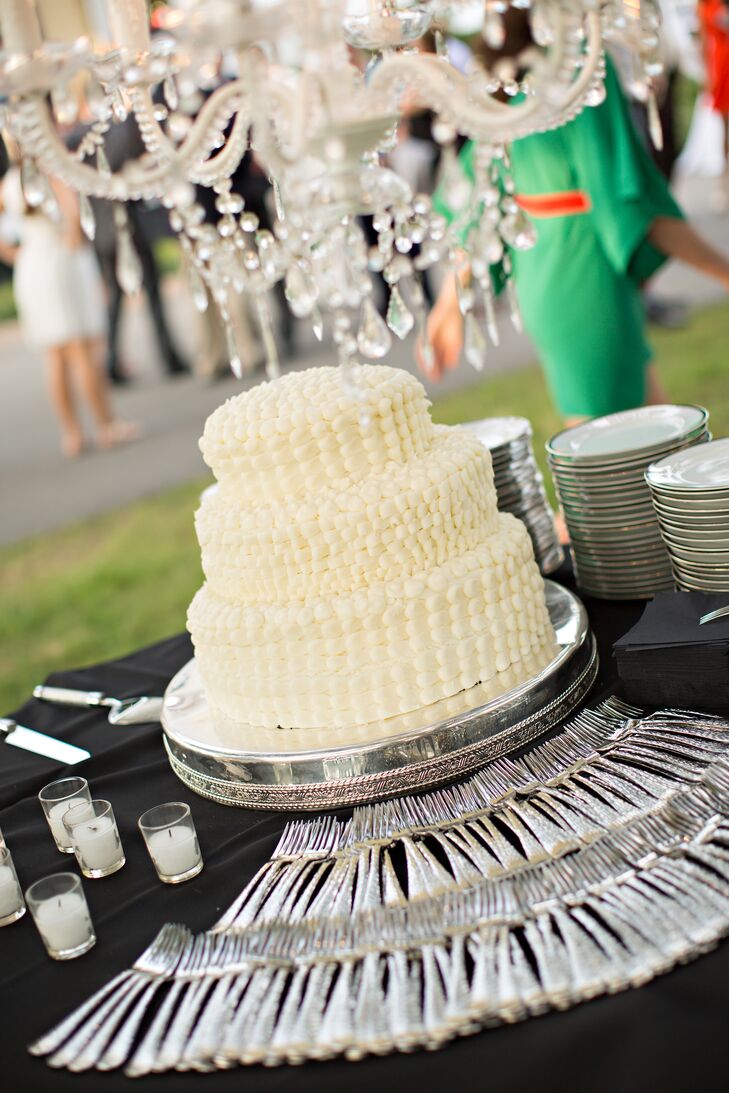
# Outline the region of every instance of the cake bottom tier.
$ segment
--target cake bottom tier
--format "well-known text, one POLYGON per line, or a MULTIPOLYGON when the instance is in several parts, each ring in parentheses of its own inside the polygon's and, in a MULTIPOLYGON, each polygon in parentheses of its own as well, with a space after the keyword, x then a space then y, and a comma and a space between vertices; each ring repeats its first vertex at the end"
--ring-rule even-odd
POLYGON ((552 635, 542 578, 534 561, 531 542, 523 524, 506 514, 498 516, 498 531, 472 551, 417 576, 378 584, 345 596, 315 598, 291 605, 242 605, 226 601, 205 584, 190 606, 188 622, 213 717, 271 728, 336 728, 402 715, 489 680, 538 651, 552 635))

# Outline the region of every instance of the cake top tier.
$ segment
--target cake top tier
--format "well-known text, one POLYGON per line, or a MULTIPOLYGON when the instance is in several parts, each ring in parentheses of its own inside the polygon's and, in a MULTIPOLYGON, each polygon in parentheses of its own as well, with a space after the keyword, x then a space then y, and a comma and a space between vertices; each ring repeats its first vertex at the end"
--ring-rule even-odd
POLYGON ((250 497, 292 497, 310 493, 346 480, 356 480, 385 468, 389 463, 405 461, 426 451, 435 435, 425 390, 417 379, 403 370, 382 365, 360 365, 354 369, 357 397, 344 388, 338 367, 319 367, 291 373, 269 383, 261 384, 226 401, 208 419, 200 445, 205 460, 224 489, 250 497))

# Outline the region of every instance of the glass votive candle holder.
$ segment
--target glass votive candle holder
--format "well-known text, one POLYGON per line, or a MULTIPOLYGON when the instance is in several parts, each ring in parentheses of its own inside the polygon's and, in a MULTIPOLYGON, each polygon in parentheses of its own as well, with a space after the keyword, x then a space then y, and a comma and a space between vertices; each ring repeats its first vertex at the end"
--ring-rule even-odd
POLYGON ((78 957, 92 948, 96 940, 90 915, 80 878, 76 873, 58 873, 36 881, 26 890, 26 900, 38 930, 49 955, 55 960, 66 960, 78 957))
POLYGON ((195 876, 204 868, 194 824, 189 806, 181 801, 158 805, 147 811, 139 818, 138 825, 160 880, 169 884, 178 884, 195 876))
POLYGON ((19 919, 25 914, 26 908, 22 893, 15 870, 10 852, 4 844, 0 849, 0 927, 13 923, 19 919))
POLYGON ((38 797, 58 849, 63 853, 75 853, 63 823, 63 817, 68 808, 86 803, 89 808, 89 815, 93 814, 90 809, 91 799, 88 783, 84 778, 76 776, 61 779, 47 785, 39 792, 38 797))
POLYGON ((125 857, 111 804, 105 800, 92 800, 88 805, 85 801, 69 807, 63 816, 63 823, 84 877, 94 879, 107 876, 121 869, 125 863, 125 857))

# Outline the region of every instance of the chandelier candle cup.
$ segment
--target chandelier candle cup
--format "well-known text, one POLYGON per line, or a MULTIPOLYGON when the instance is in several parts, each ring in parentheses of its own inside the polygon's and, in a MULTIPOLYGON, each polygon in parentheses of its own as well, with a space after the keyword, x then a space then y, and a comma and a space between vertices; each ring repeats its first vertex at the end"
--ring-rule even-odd
POLYGON ((26 908, 10 852, 5 846, 0 846, 0 927, 13 923, 24 915, 26 908))
POLYGON ((58 960, 68 960, 82 955, 94 946, 96 938, 80 878, 73 873, 58 873, 37 881, 26 890, 26 899, 39 933, 51 958, 58 960))
POLYGON ((48 784, 37 794, 59 852, 71 854, 74 850, 63 822, 65 814, 69 808, 86 804, 89 816, 93 815, 91 808, 91 797, 87 780, 81 777, 69 777, 48 784))
POLYGON ((64 815, 63 821, 68 837, 72 844, 79 865, 84 876, 91 879, 101 878, 118 871, 125 863, 125 857, 111 804, 104 800, 94 800, 89 803, 83 802, 68 809, 64 815))
POLYGON ((181 883, 198 875, 204 866, 194 824, 189 806, 182 802, 173 802, 157 806, 147 811, 139 818, 138 825, 159 878, 163 883, 174 884, 181 883))

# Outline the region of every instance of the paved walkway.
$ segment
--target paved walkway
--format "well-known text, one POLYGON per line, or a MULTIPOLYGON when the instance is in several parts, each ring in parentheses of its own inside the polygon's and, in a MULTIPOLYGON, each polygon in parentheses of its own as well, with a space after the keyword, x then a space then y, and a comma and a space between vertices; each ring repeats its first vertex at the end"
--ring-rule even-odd
MULTIPOLYGON (((156 358, 151 327, 143 305, 132 302, 124 319, 124 359, 132 363, 138 381, 130 388, 114 392, 114 403, 121 416, 141 422, 145 436, 134 444, 108 452, 90 454, 71 462, 58 455, 56 427, 43 388, 42 363, 38 355, 24 348, 16 323, 0 326, 0 543, 12 542, 119 506, 206 472, 196 444, 206 417, 220 402, 246 386, 233 378, 207 385, 193 378, 167 381, 156 358)), ((166 297, 179 345, 187 357, 193 358, 201 341, 198 318, 182 284, 171 278, 166 285, 166 297)), ((722 297, 722 288, 675 264, 662 273, 656 288, 668 295, 680 296, 698 307, 722 297)), ((707 236, 729 252, 729 217, 718 218, 709 212, 709 184, 694 179, 681 196, 707 236)), ((489 356, 491 372, 515 370, 532 362, 536 356, 527 338, 516 334, 505 317, 502 321, 503 345, 489 356)), ((334 363, 330 347, 316 344, 305 325, 301 324, 302 344, 293 367, 334 363)), ((464 364, 438 387, 440 393, 477 382, 481 378, 464 364)), ((411 341, 395 347, 389 362, 414 370, 411 341)))

